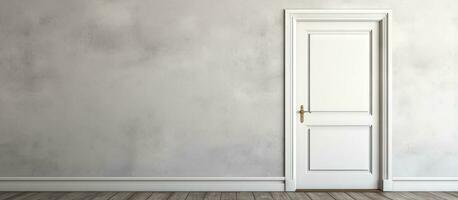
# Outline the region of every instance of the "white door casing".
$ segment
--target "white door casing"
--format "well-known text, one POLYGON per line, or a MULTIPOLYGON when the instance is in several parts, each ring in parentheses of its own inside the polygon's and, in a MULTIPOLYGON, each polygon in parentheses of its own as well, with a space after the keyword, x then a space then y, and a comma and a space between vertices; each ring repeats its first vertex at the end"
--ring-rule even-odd
POLYGON ((390 157, 389 116, 390 105, 389 100, 389 68, 388 23, 389 11, 371 10, 286 10, 285 15, 285 129, 285 164, 286 190, 305 189, 377 189, 380 185, 379 180, 390 180, 390 174, 388 158, 390 157), (300 122, 298 111, 303 104, 304 109, 304 123, 300 122))

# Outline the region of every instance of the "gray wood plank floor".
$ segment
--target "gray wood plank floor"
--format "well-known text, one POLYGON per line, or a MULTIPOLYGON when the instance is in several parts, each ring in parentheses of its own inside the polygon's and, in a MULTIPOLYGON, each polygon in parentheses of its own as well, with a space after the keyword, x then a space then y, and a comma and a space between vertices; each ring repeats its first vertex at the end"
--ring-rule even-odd
POLYGON ((454 192, 0 192, 0 200, 458 200, 458 193, 454 192))

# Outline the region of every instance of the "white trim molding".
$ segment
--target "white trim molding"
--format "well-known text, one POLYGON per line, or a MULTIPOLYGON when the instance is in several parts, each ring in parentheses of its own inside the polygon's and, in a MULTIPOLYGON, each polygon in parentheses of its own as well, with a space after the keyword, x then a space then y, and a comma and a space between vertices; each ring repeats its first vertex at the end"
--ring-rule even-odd
POLYGON ((458 191, 458 177, 393 177, 390 183, 386 183, 391 187, 384 188, 385 191, 458 191))
POLYGON ((391 98, 392 94, 391 73, 391 21, 392 15, 390 10, 343 10, 311 9, 285 9, 285 47, 284 51, 285 55, 285 188, 286 191, 296 191, 296 184, 295 133, 296 114, 295 109, 295 76, 294 55, 295 43, 294 38, 296 23, 299 21, 375 21, 380 23, 381 27, 381 72, 381 92, 380 96, 381 116, 381 127, 380 131, 381 139, 381 154, 380 161, 381 181, 380 188, 385 190, 385 186, 389 187, 389 183, 391 183, 391 137, 391 98))
POLYGON ((284 191, 285 186, 284 181, 284 177, 0 177, 0 191, 284 191))

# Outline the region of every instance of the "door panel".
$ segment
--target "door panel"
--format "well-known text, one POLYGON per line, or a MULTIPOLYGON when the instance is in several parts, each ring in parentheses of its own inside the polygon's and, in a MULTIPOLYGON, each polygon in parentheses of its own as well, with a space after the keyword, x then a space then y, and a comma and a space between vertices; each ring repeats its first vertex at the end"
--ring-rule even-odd
POLYGON ((370 64, 370 32, 337 32, 313 32, 309 33, 310 55, 309 65, 310 69, 310 81, 309 85, 310 89, 310 108, 311 112, 320 111, 369 111, 370 91, 370 72, 369 74, 370 64))
POLYGON ((378 112, 379 84, 379 24, 375 22, 348 22, 344 21, 330 22, 307 22, 297 22, 294 54, 296 69, 296 101, 298 110, 302 104, 305 110, 303 122, 296 121, 296 173, 298 189, 377 189, 379 177, 379 130, 378 112))
POLYGON ((371 131, 369 127, 365 126, 331 126, 329 127, 317 127, 309 128, 308 136, 309 144, 309 171, 370 171, 371 159, 370 151, 371 153, 371 131))

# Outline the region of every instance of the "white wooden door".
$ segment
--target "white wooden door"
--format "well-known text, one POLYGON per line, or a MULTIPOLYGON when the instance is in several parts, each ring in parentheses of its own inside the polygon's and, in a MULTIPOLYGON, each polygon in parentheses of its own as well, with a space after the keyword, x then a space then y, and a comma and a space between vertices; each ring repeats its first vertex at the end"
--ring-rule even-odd
POLYGON ((303 106, 303 121, 297 116, 296 129, 296 167, 297 189, 377 189, 379 180, 379 59, 380 35, 378 22, 364 21, 329 21, 323 22, 306 21, 297 23, 295 37, 295 51, 294 57, 296 68, 295 76, 296 86, 295 90, 298 115, 303 106))

